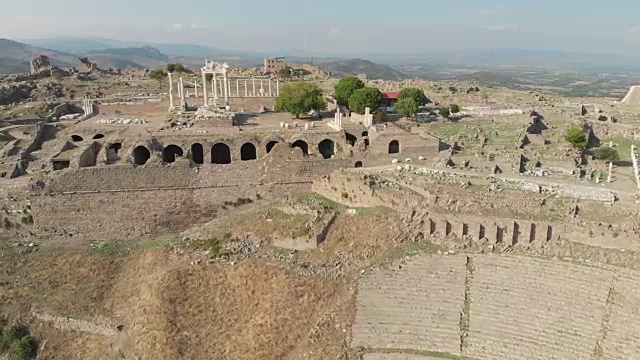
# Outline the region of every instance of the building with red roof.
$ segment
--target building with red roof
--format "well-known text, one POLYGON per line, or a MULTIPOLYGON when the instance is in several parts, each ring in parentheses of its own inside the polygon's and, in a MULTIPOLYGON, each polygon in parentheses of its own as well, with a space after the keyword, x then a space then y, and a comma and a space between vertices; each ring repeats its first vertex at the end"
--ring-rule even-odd
POLYGON ((401 93, 397 92, 382 92, 382 99, 380 102, 379 106, 382 107, 388 108, 392 108, 398 100, 399 94, 401 93))

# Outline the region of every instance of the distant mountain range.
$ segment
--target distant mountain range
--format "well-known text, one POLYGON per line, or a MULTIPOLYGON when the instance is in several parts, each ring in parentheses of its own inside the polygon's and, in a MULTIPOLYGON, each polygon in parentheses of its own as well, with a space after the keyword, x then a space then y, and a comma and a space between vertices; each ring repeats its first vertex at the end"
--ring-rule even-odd
MULTIPOLYGON (((248 67, 261 66, 263 58, 266 54, 241 52, 232 50, 223 50, 197 45, 165 44, 145 45, 108 39, 92 38, 77 38, 65 39, 28 40, 29 44, 4 39, 0 39, 0 73, 20 73, 29 71, 29 61, 39 55, 48 55, 53 65, 64 67, 76 66, 79 62, 77 57, 87 57, 101 68, 124 68, 128 66, 142 68, 164 67, 168 62, 180 62, 186 66, 195 67, 201 66, 206 58, 228 62, 231 66, 248 67)), ((316 65, 338 76, 363 74, 372 79, 400 80, 407 78, 404 74, 387 66, 360 59, 343 59, 330 57, 316 59, 316 65)), ((309 63, 313 58, 292 56, 287 59, 290 63, 309 63)))
POLYGON ((0 73, 26 72, 29 68, 29 60, 33 57, 42 54, 49 56, 54 65, 65 67, 76 65, 78 56, 86 56, 101 67, 123 68, 127 66, 149 68, 163 66, 168 62, 182 62, 185 66, 200 67, 206 59, 228 62, 231 66, 244 67, 261 66, 263 57, 285 56, 290 63, 313 63, 337 75, 366 74, 369 78, 400 79, 411 77, 433 77, 433 73, 464 72, 502 70, 506 69, 525 71, 529 69, 564 70, 595 73, 606 72, 629 72, 640 71, 640 58, 617 54, 578 53, 555 50, 517 49, 482 49, 444 50, 416 53, 359 53, 335 55, 295 50, 268 53, 214 48, 195 44, 146 43, 94 37, 60 37, 43 39, 23 39, 19 42, 0 38, 0 73))
POLYGON ((6 39, 0 39, 0 74, 22 73, 29 72, 30 68, 30 60, 40 55, 44 55, 48 56, 52 65, 60 67, 69 67, 76 66, 80 63, 78 57, 88 57, 90 61, 95 63, 101 68, 124 68, 128 66, 142 68, 147 68, 165 66, 170 60, 169 56, 150 46, 123 48, 112 48, 88 51, 84 53, 72 54, 60 51, 26 44, 6 39))

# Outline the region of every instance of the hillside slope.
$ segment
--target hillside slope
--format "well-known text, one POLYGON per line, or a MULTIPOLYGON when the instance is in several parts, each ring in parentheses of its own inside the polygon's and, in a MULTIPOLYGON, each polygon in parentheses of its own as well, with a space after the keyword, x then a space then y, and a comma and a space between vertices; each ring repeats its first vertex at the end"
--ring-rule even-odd
POLYGON ((347 60, 340 60, 324 63, 319 65, 323 70, 331 72, 335 76, 347 76, 351 75, 355 76, 360 75, 366 75, 368 79, 397 80, 402 80, 408 78, 408 76, 388 66, 374 63, 368 60, 356 59, 349 59, 347 60))
POLYGON ((124 48, 119 48, 99 50, 90 51, 86 54, 93 62, 97 63, 99 67, 104 68, 112 67, 115 68, 121 68, 129 66, 138 67, 149 67, 147 68, 162 66, 166 65, 170 60, 168 56, 157 49, 150 46, 142 46, 144 47, 124 48))
POLYGON ((47 55, 50 59, 53 66, 66 67, 74 66, 77 62, 76 56, 56 51, 36 47, 10 40, 0 38, 0 74, 6 74, 28 72, 30 71, 29 63, 31 59, 40 55, 47 55))

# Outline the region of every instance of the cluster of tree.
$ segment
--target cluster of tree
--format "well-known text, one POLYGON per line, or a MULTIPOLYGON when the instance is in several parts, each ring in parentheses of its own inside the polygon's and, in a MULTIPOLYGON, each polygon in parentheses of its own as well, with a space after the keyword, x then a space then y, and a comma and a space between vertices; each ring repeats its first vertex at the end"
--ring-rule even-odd
MULTIPOLYGON (((571 127, 565 135, 565 140, 570 143, 576 148, 583 150, 587 149, 589 145, 589 134, 580 127, 571 127)), ((593 155, 596 159, 601 160, 608 162, 614 162, 619 161, 620 158, 617 150, 611 147, 605 146, 607 147, 600 147, 593 150, 593 155)))
POLYGON ((334 95, 338 104, 342 106, 347 106, 352 111, 360 114, 364 113, 367 107, 373 110, 377 109, 379 103, 382 98, 382 94, 376 87, 366 87, 363 81, 354 76, 348 76, 341 78, 334 88, 334 95))
POLYGON ((168 63, 166 67, 166 71, 171 73, 175 72, 180 73, 189 72, 190 74, 190 71, 184 67, 181 63, 168 63))
POLYGON ((151 79, 159 81, 162 81, 167 75, 162 68, 157 68, 148 72, 147 76, 151 79))
POLYGON ((295 81, 296 82, 285 83, 280 89, 280 94, 276 100, 275 109, 277 111, 289 112, 297 118, 302 114, 308 113, 313 110, 318 111, 326 109, 326 103, 322 91, 317 84, 309 82, 295 81))
POLYGON ((399 95, 398 100, 394 107, 394 111, 399 114, 411 117, 415 115, 421 107, 432 102, 427 97, 422 89, 409 87, 402 89, 399 95))

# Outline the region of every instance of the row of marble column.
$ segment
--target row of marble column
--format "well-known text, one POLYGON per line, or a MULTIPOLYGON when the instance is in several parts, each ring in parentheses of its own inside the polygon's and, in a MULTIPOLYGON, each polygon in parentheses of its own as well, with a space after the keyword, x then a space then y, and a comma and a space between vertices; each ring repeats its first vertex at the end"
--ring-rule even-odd
MULTIPOLYGON (((279 96, 279 89, 280 87, 279 80, 276 80, 275 93, 274 93, 271 79, 258 79, 253 78, 249 79, 235 79, 235 91, 232 86, 234 82, 223 75, 222 81, 218 80, 217 74, 213 74, 213 77, 211 81, 211 94, 216 100, 220 96, 225 98, 225 105, 228 104, 228 97, 270 97, 279 96), (244 93, 241 92, 241 80, 244 86, 244 93), (267 80, 267 89, 265 89, 264 80, 267 80), (249 91, 250 85, 252 92, 249 91)), ((209 95, 207 86, 203 86, 204 103, 206 107, 209 103, 209 95)), ((202 77, 203 85, 206 84, 206 73, 202 73, 202 77)), ((196 94, 197 92, 197 83, 196 85, 196 94)))
MULTIPOLYGON (((275 97, 279 96, 279 91, 280 87, 279 80, 276 80, 275 89, 274 93, 271 79, 257 79, 253 78, 249 79, 235 79, 235 92, 232 88, 233 81, 227 78, 226 74, 223 74, 222 79, 219 79, 217 74, 213 74, 211 82, 211 93, 216 100, 220 97, 224 97, 224 105, 228 105, 228 101, 229 97, 243 97, 241 90, 241 80, 244 84, 244 97, 275 97), (265 90, 264 80, 268 82, 265 90), (252 92, 248 92, 251 85, 252 92)), ((174 109, 174 83, 172 73, 168 73, 169 83, 169 89, 170 109, 174 109)), ((181 76, 178 80, 178 87, 177 92, 183 107, 185 103, 185 92, 183 80, 181 76)), ((206 73, 202 72, 202 85, 205 106, 209 106, 209 94, 208 87, 203 85, 206 84, 206 73)), ((195 96, 198 97, 198 84, 195 80, 195 96)))
POLYGON ((84 97, 83 100, 83 107, 84 115, 87 116, 93 114, 93 105, 88 97, 84 97))

